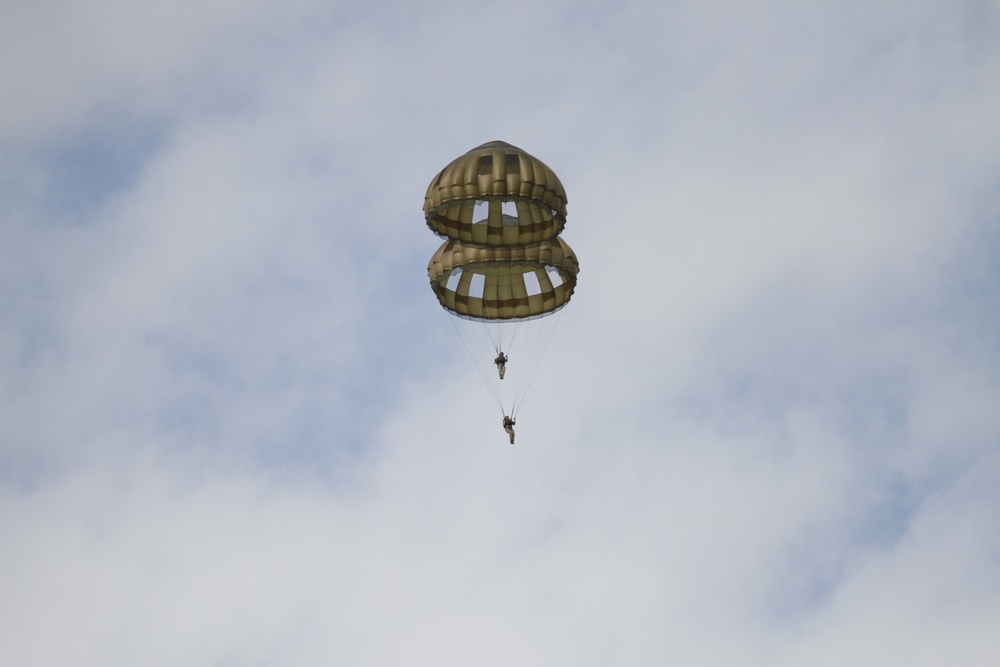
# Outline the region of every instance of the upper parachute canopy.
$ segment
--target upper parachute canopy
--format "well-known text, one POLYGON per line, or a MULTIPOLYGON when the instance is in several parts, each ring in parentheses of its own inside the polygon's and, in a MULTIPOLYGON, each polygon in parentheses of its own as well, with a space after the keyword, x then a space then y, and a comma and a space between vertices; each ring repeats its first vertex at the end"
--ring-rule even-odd
POLYGON ((539 160, 520 149, 501 141, 493 141, 473 149, 450 163, 432 181, 425 196, 424 211, 427 224, 435 233, 448 239, 486 246, 516 246, 542 242, 557 236, 565 226, 567 197, 563 186, 553 171, 539 160))

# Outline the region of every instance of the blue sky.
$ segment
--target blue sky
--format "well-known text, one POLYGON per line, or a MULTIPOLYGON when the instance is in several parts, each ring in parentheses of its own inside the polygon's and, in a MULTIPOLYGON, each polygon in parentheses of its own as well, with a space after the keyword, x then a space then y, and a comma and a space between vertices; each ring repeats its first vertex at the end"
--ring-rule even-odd
POLYGON ((8 2, 0 10, 0 620, 5 663, 41 665, 384 665, 388 664, 705 665, 993 665, 1000 661, 1000 346, 1000 6, 995 2, 584 2, 441 3, 184 0, 130 7, 114 2, 8 2), (455 157, 488 140, 505 140, 539 157, 559 175, 570 197, 564 237, 581 259, 580 281, 518 417, 518 445, 508 446, 492 400, 426 282, 426 263, 440 242, 422 221, 423 194, 434 175, 455 157))

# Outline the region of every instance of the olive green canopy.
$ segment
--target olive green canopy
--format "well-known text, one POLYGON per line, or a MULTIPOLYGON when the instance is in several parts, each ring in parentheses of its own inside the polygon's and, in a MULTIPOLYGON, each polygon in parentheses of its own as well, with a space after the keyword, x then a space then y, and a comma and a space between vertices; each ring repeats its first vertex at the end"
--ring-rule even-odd
POLYGON ((579 264, 571 248, 559 237, 529 246, 493 247, 470 245, 452 240, 446 241, 433 256, 428 267, 428 277, 442 307, 463 318, 486 321, 533 319, 553 313, 568 303, 574 291, 579 264))
POLYGON ((427 224, 435 233, 450 239, 479 245, 498 246, 523 245, 541 242, 557 236, 565 226, 567 197, 559 179, 549 167, 524 151, 502 141, 493 141, 473 149, 450 163, 432 181, 425 196, 424 211, 427 224))

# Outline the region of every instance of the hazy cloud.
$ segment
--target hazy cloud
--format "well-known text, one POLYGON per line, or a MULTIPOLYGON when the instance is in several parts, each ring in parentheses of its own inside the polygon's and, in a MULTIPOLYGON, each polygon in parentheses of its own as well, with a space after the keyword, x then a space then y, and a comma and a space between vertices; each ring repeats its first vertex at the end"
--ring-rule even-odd
POLYGON ((0 450, 0 641, 10 664, 574 664, 994 664, 1000 655, 992 630, 1000 619, 997 295, 1000 62, 997 3, 618 3, 545 3, 175 3, 139 8, 114 3, 10 2, 0 10, 0 90, 0 450), (421 221, 422 195, 434 174, 459 154, 493 138, 512 142, 542 159, 559 174, 570 196, 566 238, 581 259, 580 281, 518 420, 518 446, 508 446, 495 407, 425 282, 425 264, 439 242, 421 221))

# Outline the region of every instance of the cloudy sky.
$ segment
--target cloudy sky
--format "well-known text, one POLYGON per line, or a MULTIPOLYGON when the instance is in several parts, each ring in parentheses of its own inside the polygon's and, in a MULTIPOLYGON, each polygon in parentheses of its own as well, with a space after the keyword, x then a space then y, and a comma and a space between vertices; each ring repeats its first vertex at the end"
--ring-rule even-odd
POLYGON ((988 0, 787 2, 532 0, 513 2, 177 0, 148 3, 8 0, 0 8, 0 648, 4 665, 345 665, 729 665, 1000 665, 1000 157, 1000 3, 988 0), (440 242, 422 221, 423 194, 436 172, 465 151, 496 138, 520 146, 555 169, 570 195, 565 238, 581 258, 580 280, 518 418, 517 446, 507 444, 494 403, 426 282, 426 263, 440 242))

